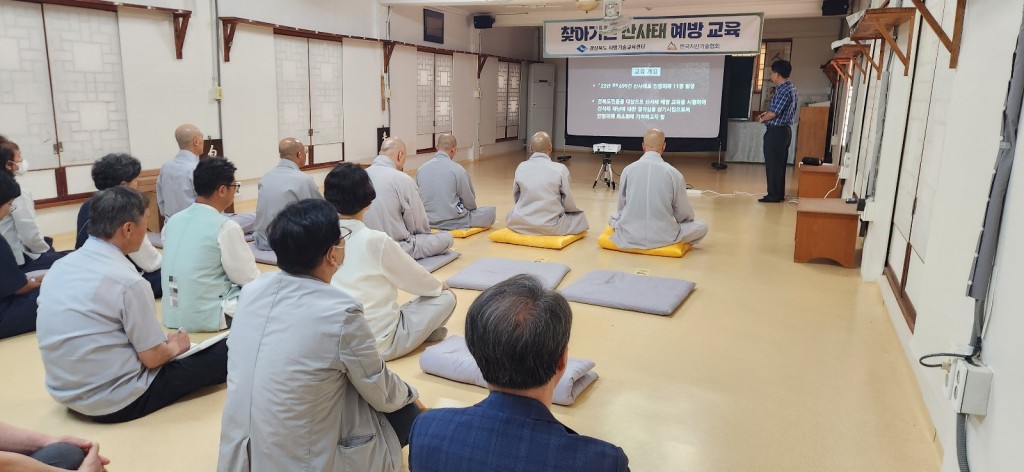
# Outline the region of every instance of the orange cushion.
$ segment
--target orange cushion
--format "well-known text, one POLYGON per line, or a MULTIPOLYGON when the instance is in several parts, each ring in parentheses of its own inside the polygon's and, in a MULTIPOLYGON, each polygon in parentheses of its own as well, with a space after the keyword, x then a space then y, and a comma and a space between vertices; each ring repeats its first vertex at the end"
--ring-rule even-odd
POLYGON ((682 242, 662 247, 651 249, 626 249, 617 247, 611 239, 614 229, 608 226, 598 239, 599 246, 605 249, 636 254, 681 258, 692 246, 684 242, 682 242))
POLYGON ((574 235, 552 236, 526 235, 515 232, 507 228, 504 228, 491 233, 488 237, 493 241, 503 243, 550 249, 561 249, 582 238, 586 235, 586 231, 574 235))

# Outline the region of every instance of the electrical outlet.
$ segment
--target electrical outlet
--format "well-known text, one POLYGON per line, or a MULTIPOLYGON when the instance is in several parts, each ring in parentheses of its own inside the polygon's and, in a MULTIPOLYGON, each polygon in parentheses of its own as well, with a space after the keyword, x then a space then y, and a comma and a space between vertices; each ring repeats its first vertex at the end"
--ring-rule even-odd
POLYGON ((223 99, 223 88, 219 86, 215 86, 213 90, 213 96, 214 100, 218 100, 218 101, 223 99))
POLYGON ((474 98, 481 98, 481 93, 480 89, 476 89, 475 91, 474 89, 474 98))
POLYGON ((385 88, 384 93, 384 98, 388 99, 392 98, 392 92, 390 88, 385 88))
POLYGON ((945 379, 944 386, 946 395, 953 407, 954 412, 973 415, 986 415, 993 374, 989 367, 982 365, 973 365, 960 358, 953 360, 945 379))

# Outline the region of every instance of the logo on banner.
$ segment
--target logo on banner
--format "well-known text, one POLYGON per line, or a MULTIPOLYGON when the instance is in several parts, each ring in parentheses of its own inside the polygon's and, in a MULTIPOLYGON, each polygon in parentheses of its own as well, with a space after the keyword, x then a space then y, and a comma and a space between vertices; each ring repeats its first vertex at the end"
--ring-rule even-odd
POLYGON ((576 48, 576 49, 578 52, 583 53, 587 50, 587 46, 585 45, 581 45, 576 48))

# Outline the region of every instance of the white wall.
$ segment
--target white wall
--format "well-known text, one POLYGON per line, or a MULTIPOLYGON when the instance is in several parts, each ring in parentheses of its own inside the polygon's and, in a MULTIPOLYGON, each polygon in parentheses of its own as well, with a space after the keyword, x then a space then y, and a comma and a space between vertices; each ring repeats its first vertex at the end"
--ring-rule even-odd
POLYGON ((381 76, 383 69, 383 51, 381 43, 372 41, 346 40, 343 44, 343 67, 345 74, 344 90, 345 140, 345 161, 369 164, 377 154, 376 129, 386 123, 386 112, 381 109, 381 76))
POLYGON ((277 152, 278 134, 276 72, 274 36, 270 28, 240 25, 236 29, 230 62, 222 64, 223 103, 224 155, 238 167, 236 178, 240 180, 255 179, 277 164, 279 157, 277 152))
POLYGON ((455 53, 453 59, 452 104, 453 114, 453 134, 456 138, 458 150, 456 158, 460 157, 471 159, 475 154, 473 150, 476 139, 479 121, 478 106, 478 100, 474 95, 478 85, 477 74, 477 55, 455 53))
POLYGON ((130 143, 132 154, 140 160, 144 169, 156 169, 178 151, 173 135, 175 128, 184 123, 192 123, 199 127, 205 135, 220 139, 217 106, 212 94, 215 83, 215 55, 212 35, 207 33, 214 27, 211 14, 206 8, 193 11, 183 49, 183 59, 176 59, 171 14, 124 8, 118 14, 130 143))
POLYGON ((540 29, 536 27, 503 27, 480 30, 480 38, 481 52, 489 54, 513 58, 535 60, 539 58, 539 45, 540 29))
POLYGON ((417 57, 415 48, 406 46, 395 46, 389 65, 389 72, 391 95, 390 104, 391 110, 390 123, 392 135, 399 137, 410 144, 414 142, 417 132, 417 57))
MULTIPOLYGON (((1024 10, 1023 0, 978 0, 967 4, 958 69, 947 70, 949 55, 941 46, 935 60, 936 86, 921 93, 938 91, 938 97, 928 98, 930 113, 943 115, 924 119, 928 123, 904 138, 891 132, 907 124, 906 103, 910 78, 902 78, 902 64, 895 69, 888 107, 876 200, 880 205, 864 245, 865 278, 875 277, 884 259, 890 225, 877 222, 891 217, 891 201, 895 194, 894 172, 906 141, 923 141, 923 152, 937 159, 927 172, 934 172, 931 218, 918 220, 928 235, 926 250, 927 270, 918 274, 915 283, 917 319, 915 332, 910 333, 892 296, 885 297, 892 320, 915 373, 939 441, 945 452, 943 471, 956 471, 954 413, 943 396, 943 371, 919 366, 916 359, 925 354, 948 351, 953 345, 969 342, 974 302, 964 295, 991 182, 993 164, 1000 142, 1000 122, 1006 96, 1012 57, 1024 10)), ((1003 233, 992 300, 992 319, 981 358, 996 371, 987 417, 970 419, 968 441, 973 470, 1017 470, 1024 461, 1024 451, 1021 447, 1024 408, 1019 400, 1024 392, 1024 342, 1024 320, 1015 313, 1021 302, 1021 253, 1019 247, 1005 242, 1021 240, 1024 211, 1019 193, 1024 190, 1020 169, 1014 174, 1003 233)), ((938 14, 946 31, 952 31, 955 0, 932 0, 927 3, 938 14)), ((925 24, 922 36, 935 35, 925 24)))
MULTIPOLYGON (((423 41, 423 7, 398 7, 391 7, 390 22, 390 39, 425 46, 471 52, 476 52, 475 45, 475 35, 471 15, 445 8, 431 8, 444 14, 444 40, 442 44, 423 41)), ((387 15, 387 7, 382 7, 382 15, 387 15)))
POLYGON ((384 10, 375 0, 308 0, 290 1, 268 0, 215 0, 219 2, 220 17, 238 17, 286 26, 333 33, 367 37, 382 38, 381 24, 384 10))

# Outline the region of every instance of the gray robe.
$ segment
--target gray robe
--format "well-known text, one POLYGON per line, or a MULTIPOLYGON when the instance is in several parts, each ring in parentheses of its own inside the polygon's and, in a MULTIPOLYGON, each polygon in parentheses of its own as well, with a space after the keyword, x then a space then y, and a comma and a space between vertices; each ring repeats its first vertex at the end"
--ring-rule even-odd
POLYGON ((558 235, 579 234, 588 229, 589 225, 583 211, 576 206, 570 190, 570 175, 568 169, 561 163, 552 162, 549 156, 543 153, 534 153, 528 160, 521 163, 516 170, 513 191, 515 203, 506 220, 508 228, 518 233, 532 235, 558 235))
POLYGON ((397 436, 382 412, 394 412, 417 399, 417 392, 386 367, 363 315, 361 305, 343 292, 317 279, 280 272, 264 274, 244 288, 237 317, 228 340, 229 350, 227 392, 222 422, 218 471, 394 471, 402 465, 402 450, 397 436))
POLYGON ((289 204, 306 199, 323 199, 313 178, 302 172, 294 162, 288 159, 281 159, 278 165, 265 174, 259 181, 257 208, 255 217, 254 234, 256 246, 262 250, 271 250, 268 239, 267 230, 272 220, 289 204))
POLYGON ((178 154, 171 160, 161 166, 157 182, 156 189, 159 211, 164 217, 168 218, 193 204, 196 198, 193 181, 193 173, 199 162, 198 157, 186 150, 179 150, 178 154))
POLYGON ((707 234, 708 226, 704 221, 694 220, 694 213, 687 196, 685 180, 679 171, 664 161, 657 152, 646 152, 641 158, 624 169, 621 176, 618 213, 610 218, 609 223, 616 230, 611 239, 619 248, 638 249, 652 249, 677 243, 681 241, 691 244, 699 242, 707 234))
POLYGON ((367 227, 386 233, 416 260, 443 253, 453 246, 453 236, 448 232, 431 233, 429 222, 416 183, 412 177, 397 169, 393 161, 386 156, 381 155, 376 157, 367 171, 376 192, 376 197, 364 216, 364 222, 367 227))
POLYGON ((453 161, 449 155, 443 152, 438 152, 433 159, 423 164, 417 171, 416 180, 429 222, 431 227, 444 230, 465 229, 472 227, 489 228, 494 224, 496 217, 496 207, 477 207, 474 190, 468 172, 459 164, 453 161))
MULTIPOLYGON (((167 219, 195 203, 196 195, 194 187, 193 174, 199 162, 199 158, 187 150, 179 150, 178 154, 171 160, 162 165, 157 181, 156 189, 159 212, 167 219)), ((224 213, 241 226, 245 234, 253 233, 254 228, 255 215, 251 213, 242 213, 236 214, 224 213)))

